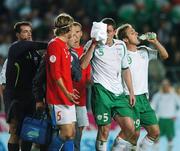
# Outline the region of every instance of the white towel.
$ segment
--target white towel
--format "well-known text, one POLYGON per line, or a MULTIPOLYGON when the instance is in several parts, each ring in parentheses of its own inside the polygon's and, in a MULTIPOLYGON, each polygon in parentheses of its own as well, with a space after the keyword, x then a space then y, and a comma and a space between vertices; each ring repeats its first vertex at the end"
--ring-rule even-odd
POLYGON ((107 24, 106 24, 102 22, 93 22, 93 25, 91 31, 91 38, 95 38, 96 41, 101 42, 104 44, 106 43, 107 39, 107 24))

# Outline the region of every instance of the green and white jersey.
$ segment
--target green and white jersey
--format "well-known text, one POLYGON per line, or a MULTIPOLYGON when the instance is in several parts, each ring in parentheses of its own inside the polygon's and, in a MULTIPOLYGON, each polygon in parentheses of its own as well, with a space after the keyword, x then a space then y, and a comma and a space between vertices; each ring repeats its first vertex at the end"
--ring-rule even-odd
MULTIPOLYGON (((139 95, 141 94, 148 93, 148 69, 149 61, 152 59, 157 59, 157 50, 155 50, 145 46, 140 46, 137 51, 129 51, 128 49, 128 60, 130 71, 131 71, 132 81, 134 92, 135 95, 139 95)), ((124 84, 125 86, 125 92, 128 96, 129 92, 127 88, 126 84, 124 84)))
POLYGON ((156 112, 159 118, 173 118, 177 116, 177 111, 179 110, 177 110, 180 106, 180 101, 176 93, 172 92, 166 93, 159 92, 155 94, 152 99, 151 104, 153 108, 156 112))
MULTIPOLYGON (((112 46, 102 45, 104 44, 98 44, 95 49, 91 60, 92 72, 92 79, 94 83, 98 83, 102 85, 104 88, 117 95, 118 95, 124 92, 123 89, 123 87, 121 75, 121 70, 124 69, 128 68, 129 66, 127 58, 127 49, 125 43, 122 41, 113 39, 114 43, 112 46)), ((90 41, 84 46, 85 51, 88 50, 89 47, 91 43, 91 41, 90 41)))

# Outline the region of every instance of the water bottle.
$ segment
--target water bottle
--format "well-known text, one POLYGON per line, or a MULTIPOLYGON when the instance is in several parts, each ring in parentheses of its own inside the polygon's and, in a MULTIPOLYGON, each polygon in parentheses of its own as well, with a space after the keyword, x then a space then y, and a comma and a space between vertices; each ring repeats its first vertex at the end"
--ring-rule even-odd
POLYGON ((152 40, 156 38, 157 37, 156 33, 152 32, 148 32, 148 33, 143 34, 137 38, 141 39, 139 40, 152 40))

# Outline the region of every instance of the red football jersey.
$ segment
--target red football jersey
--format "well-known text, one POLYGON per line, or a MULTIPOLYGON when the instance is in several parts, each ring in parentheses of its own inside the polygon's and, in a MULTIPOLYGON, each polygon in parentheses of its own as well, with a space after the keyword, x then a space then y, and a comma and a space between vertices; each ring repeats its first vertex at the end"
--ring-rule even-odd
MULTIPOLYGON (((86 69, 82 69, 82 77, 80 81, 78 82, 74 82, 73 80, 73 87, 78 90, 80 94, 78 95, 80 95, 80 99, 76 100, 80 102, 78 105, 79 106, 86 106, 86 100, 87 98, 86 93, 86 89, 87 83, 90 79, 91 78, 91 74, 90 74, 91 72, 90 63, 86 69)), ((78 47, 80 48, 73 48, 73 51, 74 49, 77 53, 79 57, 83 54, 84 50, 83 51, 83 47, 78 47)))
POLYGON ((49 42, 48 47, 46 58, 46 69, 47 81, 47 85, 46 89, 47 89, 46 95, 48 103, 50 104, 54 104, 59 105, 59 104, 64 105, 73 105, 73 103, 69 101, 69 99, 65 96, 63 92, 58 85, 57 82, 58 79, 62 78, 64 84, 67 90, 72 93, 73 91, 72 81, 71 74, 71 55, 68 49, 67 44, 60 39, 58 38, 54 38, 49 42))

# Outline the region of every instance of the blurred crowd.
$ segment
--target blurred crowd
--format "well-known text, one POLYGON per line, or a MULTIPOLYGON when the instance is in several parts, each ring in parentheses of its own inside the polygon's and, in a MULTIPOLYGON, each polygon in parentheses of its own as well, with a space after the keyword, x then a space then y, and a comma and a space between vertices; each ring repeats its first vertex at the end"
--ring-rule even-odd
POLYGON ((53 34, 53 20, 56 15, 62 12, 66 12, 70 14, 78 21, 82 24, 84 35, 83 33, 82 44, 84 44, 89 38, 90 32, 93 21, 99 21, 105 17, 113 17, 119 25, 127 22, 133 25, 137 30, 140 34, 144 33, 148 31, 156 32, 161 43, 165 46, 168 51, 170 57, 164 62, 159 61, 155 61, 150 64, 150 85, 153 89, 158 90, 155 88, 157 84, 153 84, 161 81, 164 77, 168 77, 173 83, 179 82, 180 70, 180 44, 178 41, 180 38, 180 0, 89 0, 91 1, 83 0, 15 0, 1 0, 0 5, 0 69, 8 53, 8 48, 11 42, 15 41, 15 36, 13 31, 13 26, 15 22, 22 20, 27 20, 32 22, 33 28, 33 34, 34 40, 40 40, 47 41, 52 38, 53 34))

